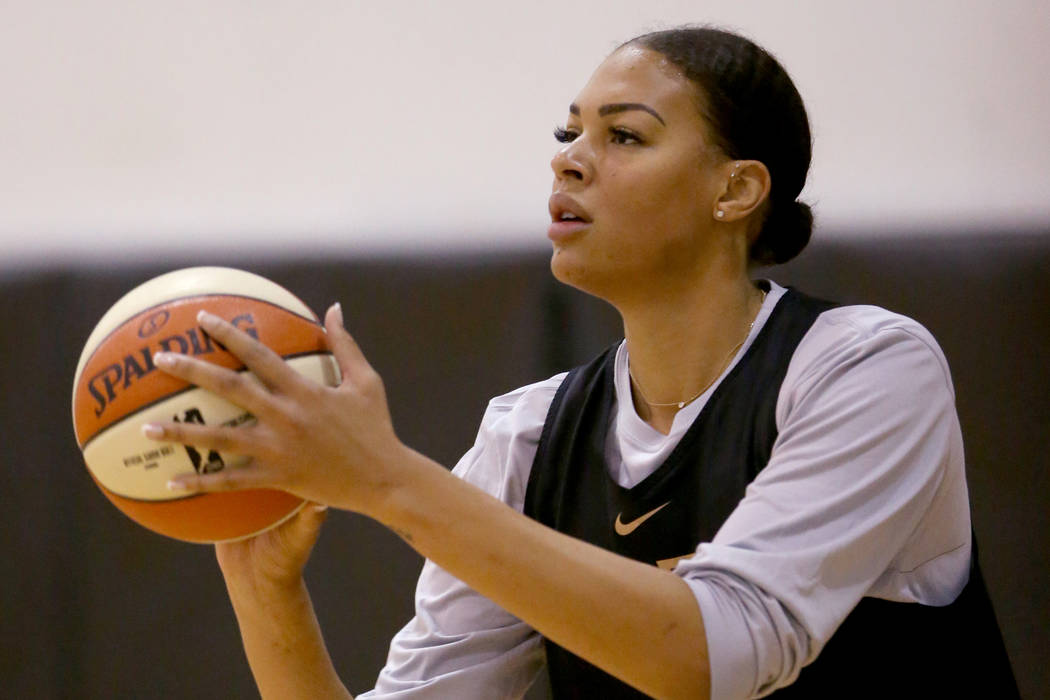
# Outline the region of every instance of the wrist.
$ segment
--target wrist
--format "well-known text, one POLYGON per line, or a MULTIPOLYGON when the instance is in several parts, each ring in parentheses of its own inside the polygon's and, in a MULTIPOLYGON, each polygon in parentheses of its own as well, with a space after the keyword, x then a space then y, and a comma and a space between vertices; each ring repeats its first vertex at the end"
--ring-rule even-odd
POLYGON ((388 457, 384 461, 381 481, 377 483, 373 495, 371 511, 366 514, 389 528, 397 524, 406 501, 418 501, 428 493, 428 478, 431 468, 446 472, 445 468, 403 443, 399 442, 396 449, 387 453, 388 457))
POLYGON ((273 577, 254 572, 244 575, 223 571, 224 579, 229 596, 235 607, 241 604, 256 606, 266 606, 279 605, 303 596, 306 592, 305 582, 301 575, 273 577))
POLYGON ((391 446, 379 453, 372 455, 373 459, 368 468, 368 482, 348 483, 346 495, 340 506, 368 517, 390 527, 388 520, 394 501, 406 490, 414 492, 419 487, 421 463, 431 461, 398 439, 391 446))
POLYGON ((232 608, 243 636, 246 630, 255 630, 271 640, 283 640, 290 630, 295 629, 299 621, 306 617, 312 616, 312 604, 304 582, 300 581, 297 585, 277 585, 265 584, 247 587, 229 586, 227 588, 232 608))

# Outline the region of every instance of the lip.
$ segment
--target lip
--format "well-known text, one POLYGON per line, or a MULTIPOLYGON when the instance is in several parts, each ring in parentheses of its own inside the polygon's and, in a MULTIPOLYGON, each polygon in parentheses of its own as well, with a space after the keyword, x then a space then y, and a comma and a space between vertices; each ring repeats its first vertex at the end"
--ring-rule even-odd
POLYGON ((592 223, 592 219, 588 212, 574 199, 563 192, 554 192, 549 199, 549 210, 552 222, 548 230, 548 237, 554 242, 568 237, 587 227, 592 223), (577 219, 565 221, 561 218, 564 213, 572 214, 577 219))

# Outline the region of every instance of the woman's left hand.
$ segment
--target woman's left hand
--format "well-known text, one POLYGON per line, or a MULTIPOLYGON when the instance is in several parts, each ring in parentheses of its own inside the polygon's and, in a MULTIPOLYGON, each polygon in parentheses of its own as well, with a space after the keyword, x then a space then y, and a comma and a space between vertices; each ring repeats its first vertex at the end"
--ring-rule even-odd
POLYGON ((382 381, 343 325, 341 308, 336 303, 326 313, 325 324, 329 346, 341 370, 341 384, 335 387, 323 386, 294 372, 277 354, 253 338, 212 314, 201 312, 197 320, 203 330, 241 360, 255 376, 227 369, 189 356, 162 352, 154 358, 157 368, 220 396, 255 415, 256 423, 237 427, 214 427, 185 423, 152 423, 143 427, 144 434, 155 440, 176 442, 249 457, 247 464, 207 474, 181 474, 169 483, 169 488, 194 492, 222 491, 251 488, 277 488, 310 500, 367 514, 377 502, 390 475, 384 472, 384 464, 397 464, 397 451, 407 449, 397 438, 392 425, 382 381))

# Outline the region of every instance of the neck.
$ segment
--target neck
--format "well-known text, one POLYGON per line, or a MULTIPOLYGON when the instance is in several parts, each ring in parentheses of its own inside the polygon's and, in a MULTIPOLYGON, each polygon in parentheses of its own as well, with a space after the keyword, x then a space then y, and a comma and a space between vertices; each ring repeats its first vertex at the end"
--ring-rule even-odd
POLYGON ((704 392, 731 362, 734 350, 742 344, 761 305, 762 294, 745 275, 733 280, 718 279, 695 285, 677 294, 662 295, 658 301, 621 309, 630 364, 634 404, 640 417, 665 434, 669 432, 680 402, 688 402, 704 392))

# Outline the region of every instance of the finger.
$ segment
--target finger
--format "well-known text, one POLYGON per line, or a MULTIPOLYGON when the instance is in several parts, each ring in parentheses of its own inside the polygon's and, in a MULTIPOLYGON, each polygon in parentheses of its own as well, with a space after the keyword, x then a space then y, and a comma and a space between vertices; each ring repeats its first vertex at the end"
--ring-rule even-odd
POLYGON ((142 432, 147 438, 158 441, 173 442, 216 451, 237 454, 247 454, 251 443, 245 439, 243 428, 220 427, 186 423, 167 423, 153 422, 142 425, 142 432))
POLYGON ((372 368, 357 343, 345 328, 341 305, 337 302, 328 309, 325 318, 325 325, 330 348, 340 368, 344 381, 359 378, 366 372, 373 372, 372 368))
POLYGON ((328 506, 313 502, 307 502, 299 511, 292 526, 294 530, 294 535, 297 542, 304 542, 311 547, 316 541, 321 528, 327 517, 328 506))
POLYGON ((153 357, 154 365, 163 371, 222 397, 254 414, 264 416, 272 413, 271 396, 259 381, 255 380, 250 374, 227 369, 200 359, 176 353, 160 352, 153 357))
POLYGON ((229 467, 213 472, 203 474, 191 473, 176 475, 165 484, 170 491, 181 493, 206 493, 231 491, 266 487, 265 474, 250 463, 236 467, 229 467))
POLYGON ((326 518, 329 507, 327 504, 311 501, 307 501, 306 505, 304 506, 304 510, 309 511, 310 516, 322 520, 326 518))
POLYGON ((328 510, 328 506, 324 504, 313 502, 307 502, 302 508, 297 516, 298 524, 308 532, 316 532, 327 518, 328 510))
POLYGON ((201 327, 210 336, 226 347, 226 349, 242 361, 267 387, 272 389, 286 386, 300 375, 290 368, 279 355, 256 339, 219 317, 205 311, 198 312, 197 320, 201 327))

